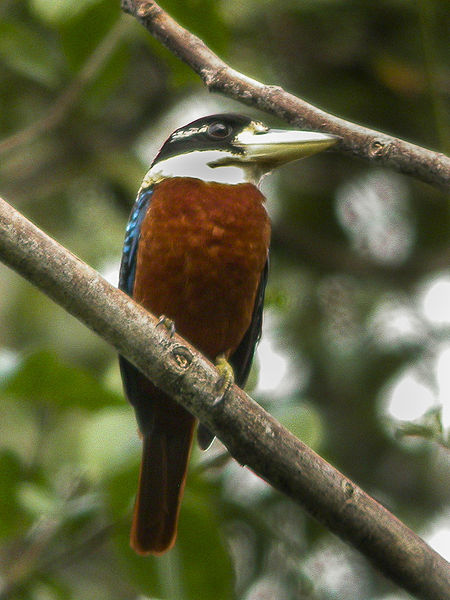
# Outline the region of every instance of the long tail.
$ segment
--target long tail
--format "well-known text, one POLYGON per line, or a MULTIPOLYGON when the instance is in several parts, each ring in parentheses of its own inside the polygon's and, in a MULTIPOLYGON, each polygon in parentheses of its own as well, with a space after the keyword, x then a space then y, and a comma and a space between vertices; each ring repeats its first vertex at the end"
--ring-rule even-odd
POLYGON ((133 549, 138 553, 143 555, 164 553, 174 545, 176 539, 178 518, 186 477, 188 463, 192 444, 193 432, 195 421, 190 415, 174 431, 164 427, 155 427, 151 434, 144 434, 143 441, 143 450, 138 489, 134 511, 130 542, 133 549))

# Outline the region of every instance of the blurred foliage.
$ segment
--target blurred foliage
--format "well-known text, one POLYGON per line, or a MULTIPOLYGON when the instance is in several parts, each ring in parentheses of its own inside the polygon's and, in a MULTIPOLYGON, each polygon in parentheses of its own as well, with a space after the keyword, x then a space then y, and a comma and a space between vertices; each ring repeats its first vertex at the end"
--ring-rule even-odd
MULTIPOLYGON (((137 557, 127 546, 140 450, 133 414, 122 398, 116 359, 110 348, 13 273, 0 266, 0 599, 210 599, 338 599, 403 597, 357 555, 258 478, 228 459, 218 443, 206 454, 194 451, 176 548, 159 559, 137 557)), ((430 319, 423 309, 423 295, 448 272, 450 260, 450 206, 444 194, 424 184, 330 152, 285 168, 264 183, 274 227, 265 337, 288 367, 279 385, 262 387, 257 364, 248 388, 279 420, 418 531, 428 537, 448 506, 448 449, 438 405, 450 388, 436 367, 448 345, 449 319, 430 319), (410 387, 409 408, 417 407, 417 419, 404 422, 389 409, 396 388, 412 374, 422 386, 410 387), (420 411, 420 390, 426 390, 434 405, 420 411)), ((265 116, 203 90, 198 78, 110 0, 1 0, 0 7, 0 194, 80 257, 115 282, 127 215, 150 159, 173 128, 203 114, 227 109, 265 116)), ((301 0, 167 1, 160 4, 237 69, 266 82, 281 85, 333 113, 442 151, 449 147, 448 104, 450 89, 448 58, 449 3, 445 0, 397 1, 301 0)))

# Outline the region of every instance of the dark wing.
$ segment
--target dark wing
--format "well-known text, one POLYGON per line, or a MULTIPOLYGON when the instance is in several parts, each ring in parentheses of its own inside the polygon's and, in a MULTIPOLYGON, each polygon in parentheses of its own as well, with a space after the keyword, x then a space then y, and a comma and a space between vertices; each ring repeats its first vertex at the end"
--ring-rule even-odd
POLYGON ((262 272, 256 296, 252 319, 249 327, 241 342, 235 352, 230 356, 229 361, 233 368, 236 384, 240 387, 245 386, 250 370, 256 346, 261 336, 264 299, 268 275, 268 259, 262 272))
POLYGON ((146 189, 139 193, 132 211, 127 225, 119 277, 119 288, 132 297, 136 268, 137 254, 141 228, 142 223, 148 209, 153 191, 153 187, 146 189))
MULTIPOLYGON (((139 193, 132 211, 127 225, 120 270, 119 279, 119 288, 130 296, 133 295, 134 284, 139 241, 142 223, 147 212, 153 191, 153 188, 148 188, 139 193)), ((142 393, 142 386, 141 382, 143 377, 137 369, 123 357, 119 355, 120 370, 125 391, 128 398, 135 408, 142 405, 141 399, 142 393)), ((137 415, 141 430, 147 420, 145 415, 137 415)))
MULTIPOLYGON (((268 275, 268 258, 262 272, 257 292, 251 322, 249 327, 238 347, 230 357, 229 361, 233 369, 236 384, 240 387, 244 387, 249 374, 256 346, 261 336, 264 299, 266 286, 268 275)), ((215 437, 203 424, 199 424, 197 433, 197 437, 200 448, 207 449, 215 437)))

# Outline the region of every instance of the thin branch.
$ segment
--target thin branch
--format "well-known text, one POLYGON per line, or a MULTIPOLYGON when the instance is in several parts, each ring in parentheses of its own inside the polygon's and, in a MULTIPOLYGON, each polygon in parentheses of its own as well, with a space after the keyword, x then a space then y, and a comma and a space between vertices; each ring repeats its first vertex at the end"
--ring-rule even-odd
POLYGON ((54 128, 62 122, 77 102, 84 89, 94 78, 103 67, 125 32, 129 26, 122 18, 117 23, 103 39, 87 60, 77 75, 70 84, 55 101, 45 115, 27 127, 11 135, 0 141, 0 154, 7 153, 33 141, 38 136, 54 128))
MULTIPOLYGON (((49 539, 38 555, 39 560, 27 566, 18 573, 0 584, 0 600, 9 600, 12 598, 17 598, 19 593, 24 591, 28 584, 38 577, 42 578, 42 575, 53 574, 66 567, 77 563, 82 560, 86 560, 88 556, 106 541, 116 528, 116 523, 108 523, 93 531, 89 530, 88 535, 76 543, 74 541, 69 548, 64 548, 56 553, 52 553, 53 547, 51 546, 52 538, 49 539)), ((59 529, 64 523, 59 522, 55 524, 59 529)))
MULTIPOLYGON (((38 573, 42 574, 51 566, 53 567, 60 557, 60 554, 53 555, 51 550, 55 547, 55 540, 64 524, 64 519, 59 515, 52 515, 42 519, 29 531, 19 540, 13 543, 13 551, 8 551, 7 562, 4 576, 0 582, 0 600, 5 600, 9 599, 36 577, 38 573)), ((64 494, 64 501, 67 502, 76 497, 80 482, 77 478, 69 487, 64 494)), ((62 554, 65 555, 67 551, 62 554)))
POLYGON ((134 364, 158 386, 186 408, 220 438, 235 459, 250 468, 274 487, 301 505, 324 525, 359 550, 388 577, 419 598, 430 600, 450 599, 450 570, 446 561, 388 511, 296 438, 235 385, 219 405, 214 403, 220 378, 213 365, 177 334, 170 339, 161 328, 156 327, 157 320, 127 296, 109 284, 92 269, 45 234, 0 198, 0 258, 100 336, 134 364))
POLYGON ((219 92, 245 104, 257 107, 301 128, 328 132, 341 136, 342 140, 334 149, 401 172, 442 188, 450 189, 450 158, 441 153, 435 152, 375 130, 369 129, 334 116, 285 91, 281 87, 263 84, 246 76, 230 67, 207 47, 202 40, 179 25, 152 0, 121 0, 122 9, 136 17, 150 33, 196 72, 210 91, 219 92))

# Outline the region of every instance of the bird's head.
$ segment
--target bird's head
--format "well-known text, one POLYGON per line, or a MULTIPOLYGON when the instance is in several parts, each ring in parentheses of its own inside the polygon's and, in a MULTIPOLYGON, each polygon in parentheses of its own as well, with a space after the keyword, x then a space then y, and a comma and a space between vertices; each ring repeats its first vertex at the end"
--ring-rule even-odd
POLYGON ((336 143, 338 137, 328 134, 295 130, 284 130, 270 129, 260 121, 236 114, 217 114, 198 119, 174 131, 164 144, 152 164, 144 179, 142 187, 148 187, 170 177, 194 177, 206 181, 233 184, 248 182, 258 184, 263 176, 284 163, 303 158, 321 151, 336 143))

